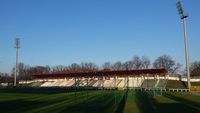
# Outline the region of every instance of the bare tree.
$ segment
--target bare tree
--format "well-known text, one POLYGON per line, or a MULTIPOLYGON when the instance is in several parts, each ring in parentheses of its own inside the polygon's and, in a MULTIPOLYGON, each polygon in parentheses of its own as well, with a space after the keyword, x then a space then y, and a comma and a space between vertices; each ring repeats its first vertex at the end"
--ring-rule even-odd
POLYGON ((112 68, 118 70, 123 69, 123 64, 119 61, 115 63, 114 63, 112 68))
POLYGON ((51 72, 51 69, 49 65, 46 65, 45 67, 47 72, 51 72))
POLYGON ((30 70, 32 73, 44 73, 49 72, 49 68, 48 70, 45 66, 34 66, 36 67, 31 67, 30 70))
POLYGON ((150 59, 148 57, 144 56, 142 56, 141 60, 142 64, 142 68, 149 68, 151 64, 150 59))
POLYGON ((19 70, 18 68, 19 72, 18 79, 21 80, 28 80, 32 77, 31 76, 29 72, 30 66, 26 65, 23 63, 19 63, 18 66, 19 70))
POLYGON ((100 68, 94 63, 90 62, 91 63, 88 63, 90 71, 91 70, 98 70, 100 68))
POLYGON ((139 56, 134 56, 133 59, 132 63, 133 61, 133 68, 134 68, 138 69, 142 67, 142 62, 139 56))
POLYGON ((91 62, 87 63, 86 61, 85 63, 81 63, 81 67, 82 71, 84 71, 97 70, 98 68, 99 67, 95 64, 91 62))
POLYGON ((134 61, 126 61, 123 65, 123 69, 132 69, 134 65, 133 62, 134 61))
MULTIPOLYGON (((61 72, 65 71, 65 66, 61 65, 57 65, 57 66, 52 67, 52 71, 55 72, 61 72)), ((47 69, 49 69, 48 66, 47 69)))
POLYGON ((0 83, 9 83, 7 84, 12 83, 13 83, 13 77, 9 76, 9 74, 7 73, 0 73, 0 83))
POLYGON ((69 66, 68 67, 69 70, 72 71, 80 71, 81 70, 81 66, 75 63, 74 63, 69 66))
POLYGON ((105 69, 111 69, 112 68, 112 64, 110 62, 106 62, 101 66, 105 69))
POLYGON ((24 76, 24 70, 25 72, 24 66, 25 68, 24 63, 19 63, 18 66, 18 76, 24 76))
POLYGON ((154 61, 153 66, 157 68, 164 68, 168 70, 168 72, 170 72, 172 74, 176 73, 178 69, 179 69, 181 65, 175 62, 170 56, 166 55, 161 55, 163 56, 160 56, 154 61))
POLYGON ((190 67, 190 70, 191 76, 200 76, 200 61, 196 61, 192 63, 190 67))

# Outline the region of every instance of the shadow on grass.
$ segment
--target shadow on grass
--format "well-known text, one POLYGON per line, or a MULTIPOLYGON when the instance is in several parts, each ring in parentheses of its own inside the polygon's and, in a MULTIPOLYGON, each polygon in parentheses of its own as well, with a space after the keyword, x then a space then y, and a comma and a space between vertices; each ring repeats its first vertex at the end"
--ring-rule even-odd
MULTIPOLYGON (((4 88, 0 88, 0 92, 3 93, 24 93, 28 94, 26 93, 37 94, 53 94, 58 93, 69 92, 66 88, 51 88, 37 87, 8 87, 4 88)), ((72 90, 69 91, 72 92, 74 91, 72 90)))
POLYGON ((125 91, 123 96, 121 100, 118 105, 117 109, 115 113, 123 113, 125 106, 128 94, 128 90, 126 91, 125 91))
POLYGON ((141 91, 136 91, 135 94, 136 99, 137 97, 136 103, 141 113, 156 113, 156 111, 154 107, 155 107, 153 102, 153 98, 149 95, 148 94, 147 92, 141 91))
POLYGON ((178 103, 184 100, 180 100, 180 98, 173 97, 170 95, 166 95, 162 96, 154 97, 148 94, 148 92, 137 92, 136 95, 138 99, 137 103, 141 113, 199 113, 200 111, 199 111, 196 109, 190 107, 182 103, 178 103), (160 100, 164 102, 160 102, 156 100, 160 100), (162 100, 163 99, 165 100, 162 100), (175 101, 172 101, 173 100, 175 101))
POLYGON ((96 88, 86 87, 82 87, 78 88, 74 87, 21 87, 17 86, 15 87, 0 87, 0 92, 3 93, 24 93, 39 94, 48 94, 63 93, 79 92, 92 91, 97 91, 97 89, 96 88))
POLYGON ((171 99, 175 100, 182 103, 183 104, 193 110, 198 111, 198 113, 200 112, 200 104, 196 102, 194 102, 191 100, 185 99, 181 97, 172 95, 173 94, 165 93, 164 92, 164 96, 171 99))
MULTIPOLYGON (((0 96, 4 97, 4 99, 2 100, 0 100, 0 113, 20 113, 29 112, 34 113, 40 109, 44 109, 45 110, 44 113, 48 113, 50 112, 46 112, 48 108, 48 106, 56 105, 54 106, 56 107, 50 108, 56 112, 53 113, 57 113, 60 111, 56 109, 58 108, 62 108, 62 106, 58 106, 59 103, 65 103, 67 104, 73 101, 74 95, 74 94, 64 94, 59 95, 55 94, 50 94, 40 95, 38 96, 33 94, 31 95, 20 95, 25 93, 19 93, 19 95, 11 95, 5 96, 7 95, 7 93, 5 94, 1 93, 4 95, 0 95, 0 96), (24 96, 26 97, 21 97, 20 99, 20 96, 24 96), (5 98, 6 97, 6 100, 5 98), (12 99, 9 99, 10 98, 12 99)), ((80 93, 77 93, 77 97, 78 99, 82 99, 86 96, 80 93)), ((11 92, 10 94, 12 94, 11 92)))
POLYGON ((105 112, 111 113, 106 110, 109 109, 113 104, 114 103, 113 96, 112 94, 109 95, 101 95, 95 96, 91 98, 92 97, 87 98, 87 100, 83 101, 78 101, 74 103, 76 104, 72 105, 66 106, 67 107, 60 112, 58 113, 107 113, 105 112))
POLYGON ((36 101, 32 101, 18 100, 13 100, 11 101, 4 101, 0 102, 0 108, 1 106, 0 112, 3 113, 18 113, 28 111, 31 109, 33 109, 45 104, 45 103, 40 102, 36 101))

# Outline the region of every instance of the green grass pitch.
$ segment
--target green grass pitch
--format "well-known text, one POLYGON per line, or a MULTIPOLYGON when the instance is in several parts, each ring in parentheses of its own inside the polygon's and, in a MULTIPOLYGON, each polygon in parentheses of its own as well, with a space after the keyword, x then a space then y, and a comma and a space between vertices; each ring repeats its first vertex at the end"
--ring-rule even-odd
POLYGON ((82 91, 73 92, 73 91, 70 92, 66 90, 61 90, 63 91, 58 90, 54 91, 46 89, 45 90, 41 89, 7 89, 3 88, 5 89, 0 89, 0 113, 200 113, 200 96, 192 95, 188 93, 165 93, 161 96, 156 96, 154 97, 149 94, 149 92, 133 91, 124 91, 104 90, 82 91))

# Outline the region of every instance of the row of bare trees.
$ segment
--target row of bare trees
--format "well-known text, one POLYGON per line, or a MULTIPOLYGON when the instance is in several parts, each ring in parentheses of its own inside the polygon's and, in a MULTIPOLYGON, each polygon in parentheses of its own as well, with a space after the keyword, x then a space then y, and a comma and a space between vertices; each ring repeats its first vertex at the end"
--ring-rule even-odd
MULTIPOLYGON (((20 80, 28 80, 33 79, 31 75, 33 73, 39 73, 56 72, 75 71, 87 71, 103 69, 120 70, 134 69, 151 68, 166 68, 170 74, 174 74, 177 73, 181 66, 180 64, 175 62, 170 56, 166 55, 161 55, 155 59, 153 63, 152 64, 149 58, 145 56, 139 57, 140 56, 135 56, 131 59, 127 61, 123 62, 119 61, 113 63, 109 62, 105 62, 102 66, 95 65, 97 64, 90 62, 79 63, 81 64, 74 63, 70 65, 66 66, 62 65, 59 65, 51 67, 47 65, 45 66, 30 66, 23 63, 19 63, 18 66, 18 77, 16 77, 20 80)), ((193 62, 191 66, 191 76, 195 76, 199 75, 200 71, 200 62, 193 62)), ((10 77, 9 74, 6 74, 0 73, 0 80, 1 82, 3 78, 11 78, 14 74, 14 69, 15 71, 14 67, 10 77)))
POLYGON ((134 69, 145 68, 149 68, 151 64, 149 58, 145 56, 142 56, 141 58, 138 56, 134 56, 133 59, 130 60, 123 63, 119 61, 114 63, 113 64, 109 62, 106 62, 101 66, 105 69, 117 69, 115 70, 122 69, 134 69))
MULTIPOLYGON (((159 56, 151 65, 150 59, 149 58, 145 56, 139 57, 140 56, 135 56, 131 59, 127 61, 123 62, 119 61, 113 63, 109 62, 105 62, 102 66, 95 65, 97 64, 90 62, 79 63, 81 64, 74 63, 70 65, 66 66, 62 65, 59 65, 51 67, 47 65, 48 66, 36 66, 32 67, 24 64, 23 63, 19 63, 19 74, 18 78, 24 80, 28 80, 33 78, 30 75, 33 73, 40 73, 53 72, 57 72, 76 71, 87 71, 103 69, 119 70, 138 69, 154 67, 157 68, 165 68, 171 73, 175 73, 180 67, 180 65, 175 62, 170 56, 166 55, 161 55, 163 56, 159 56)), ((13 73, 14 75, 14 70, 13 73)))
MULTIPOLYGON (((26 65, 23 63, 19 63, 18 66, 18 80, 29 80, 33 79, 33 76, 30 76, 34 73, 43 73, 54 72, 58 72, 75 71, 86 71, 97 70, 100 68, 95 64, 90 62, 88 63, 84 63, 78 64, 74 63, 68 66, 60 65, 55 66, 51 67, 47 65, 45 66, 32 66, 34 67, 27 65, 26 65)), ((11 75, 11 77, 13 77, 15 72, 15 68, 14 67, 11 75)))

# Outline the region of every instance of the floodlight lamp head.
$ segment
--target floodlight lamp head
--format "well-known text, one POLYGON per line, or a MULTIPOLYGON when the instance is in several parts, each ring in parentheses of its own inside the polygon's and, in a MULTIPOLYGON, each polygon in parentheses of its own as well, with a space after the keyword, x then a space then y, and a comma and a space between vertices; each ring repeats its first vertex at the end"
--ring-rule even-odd
POLYGON ((20 48, 20 40, 21 39, 17 38, 15 40, 15 48, 20 48))
POLYGON ((182 1, 178 1, 176 4, 178 12, 179 12, 181 19, 187 18, 188 17, 188 13, 187 15, 183 9, 181 2, 182 1))

